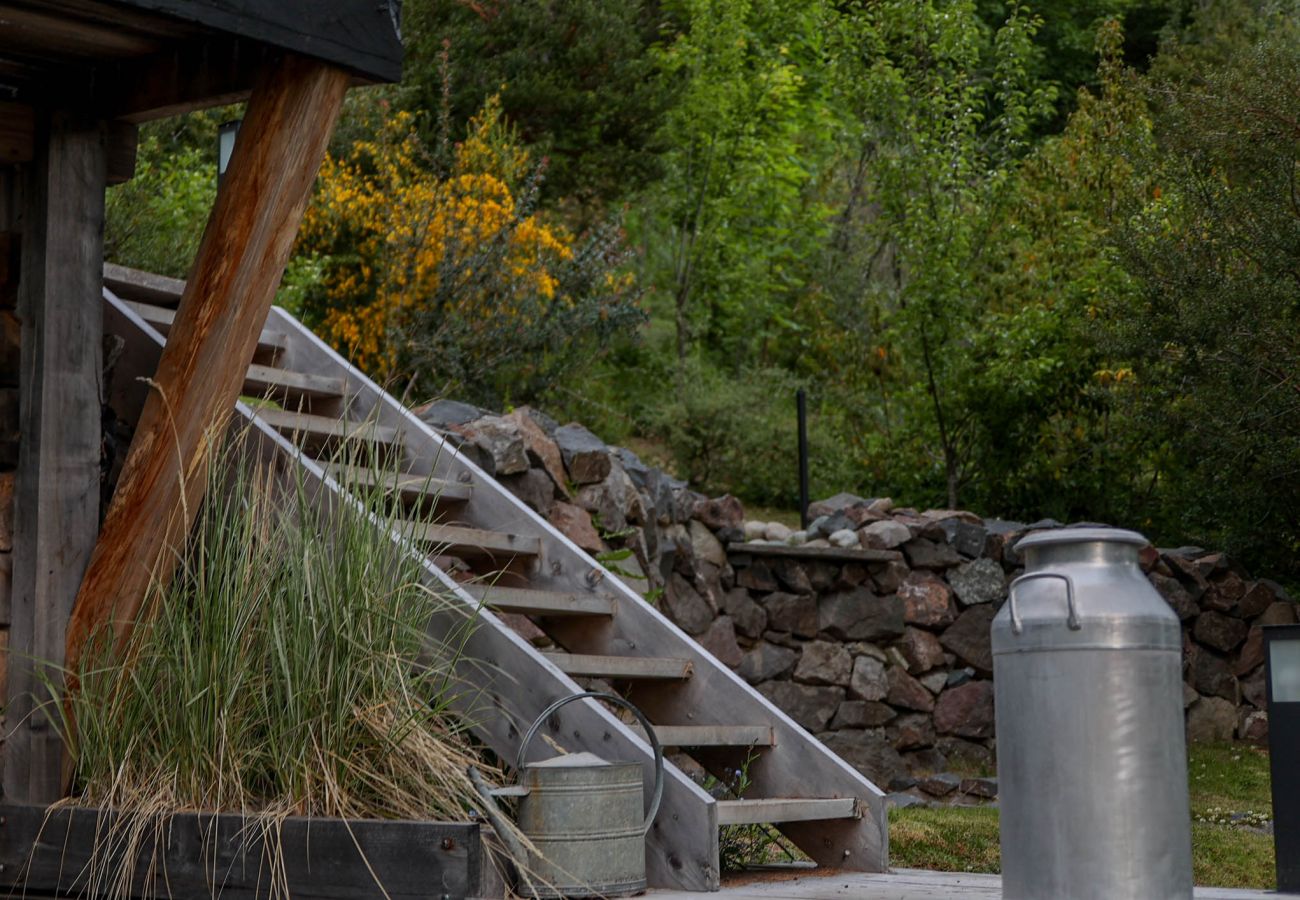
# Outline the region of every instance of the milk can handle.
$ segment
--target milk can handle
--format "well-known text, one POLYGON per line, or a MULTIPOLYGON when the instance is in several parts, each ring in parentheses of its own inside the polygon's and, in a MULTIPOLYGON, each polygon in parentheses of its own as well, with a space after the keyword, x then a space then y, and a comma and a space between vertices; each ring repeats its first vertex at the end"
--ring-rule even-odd
POLYGON ((658 811, 662 797, 664 773, 663 750, 651 724, 642 712, 634 705, 620 696, 605 692, 587 691, 563 697, 546 708, 531 725, 520 746, 516 763, 516 772, 523 772, 527 748, 544 721, 557 710, 568 703, 585 698, 599 699, 619 705, 631 711, 643 727, 654 751, 655 763, 655 781, 650 808, 645 818, 642 829, 642 835, 648 832, 658 811))
POLYGON ((1067 625, 1070 630, 1080 630, 1081 626, 1077 610, 1074 586, 1072 579, 1066 574, 1054 572, 1036 572, 1022 575, 1012 581, 1009 587, 1008 601, 1012 633, 1018 635, 1023 632, 1023 624, 1017 609, 1015 591, 1017 586, 1027 581, 1039 579, 1060 579, 1065 583, 1067 607, 1067 625))

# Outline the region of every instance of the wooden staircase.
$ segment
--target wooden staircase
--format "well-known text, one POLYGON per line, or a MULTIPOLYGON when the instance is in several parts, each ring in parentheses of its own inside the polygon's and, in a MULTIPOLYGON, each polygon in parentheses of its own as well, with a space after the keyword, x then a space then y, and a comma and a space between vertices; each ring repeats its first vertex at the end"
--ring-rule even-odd
MULTIPOLYGON (((460 620, 430 622, 434 635, 458 628, 468 614, 476 619, 465 640, 464 692, 456 701, 482 739, 505 759, 513 759, 522 733, 538 713, 557 698, 581 691, 590 678, 609 682, 646 712, 663 744, 681 748, 718 776, 747 762, 748 787, 740 799, 718 800, 669 763, 661 811, 647 838, 648 879, 653 887, 708 891, 719 888, 718 827, 772 822, 818 865, 884 872, 889 864, 886 811, 883 793, 720 663, 659 612, 497 483, 283 310, 274 308, 264 330, 244 387, 250 397, 270 397, 294 411, 241 401, 237 410, 289 464, 300 465, 325 499, 342 496, 349 485, 383 483, 398 503, 434 513, 436 523, 415 528, 427 582, 462 601, 460 620), (332 464, 322 457, 349 440, 401 460, 401 476, 332 464), (559 649, 539 650, 515 633, 497 614, 527 615, 559 649)), ((133 422, 157 362, 184 283, 110 265, 105 267, 105 330, 128 341, 111 386, 110 401, 121 417, 133 422)), ((594 700, 569 704, 554 715, 543 733, 568 751, 589 750, 605 758, 649 761, 653 756, 642 732, 594 700)))

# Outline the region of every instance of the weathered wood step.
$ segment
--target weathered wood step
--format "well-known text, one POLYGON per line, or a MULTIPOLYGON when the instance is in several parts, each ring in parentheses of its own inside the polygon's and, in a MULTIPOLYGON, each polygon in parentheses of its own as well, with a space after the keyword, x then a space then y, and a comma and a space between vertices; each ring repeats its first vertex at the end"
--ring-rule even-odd
POLYGON ((612 616, 615 610, 613 601, 607 597, 571 592, 557 592, 470 583, 461 586, 474 598, 484 602, 489 607, 500 611, 542 616, 583 616, 587 615, 612 616))
POLYGON ((262 365, 255 364, 250 366, 246 375, 243 388, 243 394, 261 397, 269 396, 278 400, 313 399, 342 399, 346 389, 346 382, 341 378, 299 372, 262 365))
POLYGON ((680 681, 691 677, 693 665, 690 660, 669 658, 608 656, 547 652, 543 654, 564 672, 572 676, 595 677, 619 680, 665 680, 680 681))
POLYGON ((346 486, 353 485, 364 488, 377 487, 390 494, 397 494, 404 503, 414 504, 422 502, 466 502, 472 497, 473 486, 469 483, 435 478, 427 476, 380 471, 363 467, 335 463, 326 466, 327 471, 338 481, 346 486))
POLYGON ((414 525, 410 533, 412 538, 428 545, 440 555, 467 557, 535 556, 540 553, 541 543, 539 538, 458 526, 431 524, 414 525))
POLYGON ((401 435, 397 429, 371 422, 357 422, 343 419, 264 407, 254 407, 254 416, 291 439, 295 438, 313 444, 343 441, 376 444, 395 449, 401 447, 401 435))
POLYGON ((822 799, 782 798, 722 800, 717 802, 718 825, 756 824, 860 818, 856 801, 852 798, 822 799))
MULTIPOLYGON (((655 734, 662 745, 674 747, 768 747, 774 746, 773 728, 766 725, 654 725, 655 734)), ((639 733, 644 733, 640 726, 629 726, 639 733)))
MULTIPOLYGON (((168 334, 176 316, 177 310, 138 301, 124 300, 125 305, 138 315, 143 320, 161 332, 164 336, 168 334)), ((282 352, 287 346, 287 339, 284 334, 264 329, 258 339, 257 352, 272 355, 282 352)))
POLYGON ((121 299, 143 301, 153 304, 175 307, 183 294, 186 281, 105 262, 103 269, 104 284, 121 299))

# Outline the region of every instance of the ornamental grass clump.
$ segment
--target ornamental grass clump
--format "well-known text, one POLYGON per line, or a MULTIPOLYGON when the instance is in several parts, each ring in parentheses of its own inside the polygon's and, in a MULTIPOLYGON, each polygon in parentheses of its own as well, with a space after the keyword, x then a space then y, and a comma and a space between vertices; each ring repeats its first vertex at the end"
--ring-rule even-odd
MULTIPOLYGON (((126 813, 106 844, 135 848, 174 811, 238 811, 261 828, 248 832, 272 848, 278 847, 276 826, 287 816, 463 820, 479 802, 465 771, 470 764, 491 772, 469 740, 466 723, 449 710, 457 689, 451 673, 463 634, 443 633, 436 642, 426 633, 431 618, 469 623, 452 603, 423 584, 421 558, 400 535, 420 522, 379 488, 354 487, 351 500, 312 487, 301 466, 261 462, 241 438, 211 461, 206 500, 170 583, 157 587, 124 651, 114 654, 109 640, 95 640, 67 703, 73 725, 69 739, 74 775, 72 803, 126 813)), ((129 866, 91 875, 100 886, 129 891, 129 866)))

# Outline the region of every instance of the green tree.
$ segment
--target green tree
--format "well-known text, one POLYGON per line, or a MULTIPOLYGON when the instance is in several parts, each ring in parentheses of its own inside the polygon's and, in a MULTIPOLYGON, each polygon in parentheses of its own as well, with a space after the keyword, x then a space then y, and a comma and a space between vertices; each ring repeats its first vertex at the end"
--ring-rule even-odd
MULTIPOLYGON (((410 0, 404 7, 407 55, 401 101, 406 107, 433 112, 441 108, 443 85, 438 57, 448 49, 455 69, 450 92, 451 131, 459 133, 491 96, 499 95, 507 118, 537 153, 551 157, 544 199, 548 205, 565 205, 580 217, 587 215, 585 207, 613 202, 658 176, 658 162, 654 141, 668 98, 660 91, 648 50, 667 24, 656 0, 445 0, 410 0)), ((437 126, 431 124, 423 136, 430 142, 437 137, 437 126)))
POLYGON ((1151 443, 1168 447, 1161 471, 1160 517, 1169 532, 1239 552, 1282 573, 1296 574, 1300 527, 1295 511, 1300 502, 1300 338, 1300 214, 1294 184, 1300 165, 1300 125, 1294 105, 1300 86, 1300 28, 1280 20, 1270 37, 1218 68, 1203 73, 1199 85, 1157 84, 1154 91, 1161 102, 1159 180, 1162 195, 1135 215, 1122 237, 1123 260, 1141 285, 1140 299, 1112 321, 1118 352, 1132 358, 1140 386, 1140 410, 1151 443))
POLYGON ((804 284, 806 260, 816 253, 827 211, 807 189, 829 149, 829 110, 818 73, 824 55, 823 34, 831 14, 826 3, 797 0, 681 0, 679 14, 687 24, 679 36, 655 55, 662 79, 676 99, 662 127, 664 177, 644 195, 644 211, 630 221, 645 251, 646 282, 654 288, 659 313, 671 316, 679 373, 690 355, 703 347, 715 359, 733 363, 764 356, 774 335, 793 326, 788 314, 804 284))
POLYGON ((1053 92, 1028 74, 1038 20, 1019 9, 986 41, 972 2, 886 0, 844 20, 839 36, 843 100, 855 114, 848 136, 855 142, 844 156, 857 161, 826 272, 836 296, 834 325, 844 359, 865 361, 879 390, 875 429, 865 435, 869 457, 899 455, 939 474, 948 505, 956 505, 969 471, 978 426, 976 411, 960 399, 978 364, 968 348, 990 306, 980 275, 997 249, 989 241, 996 225, 1014 199, 1015 175, 1034 123, 1050 112, 1053 92))

